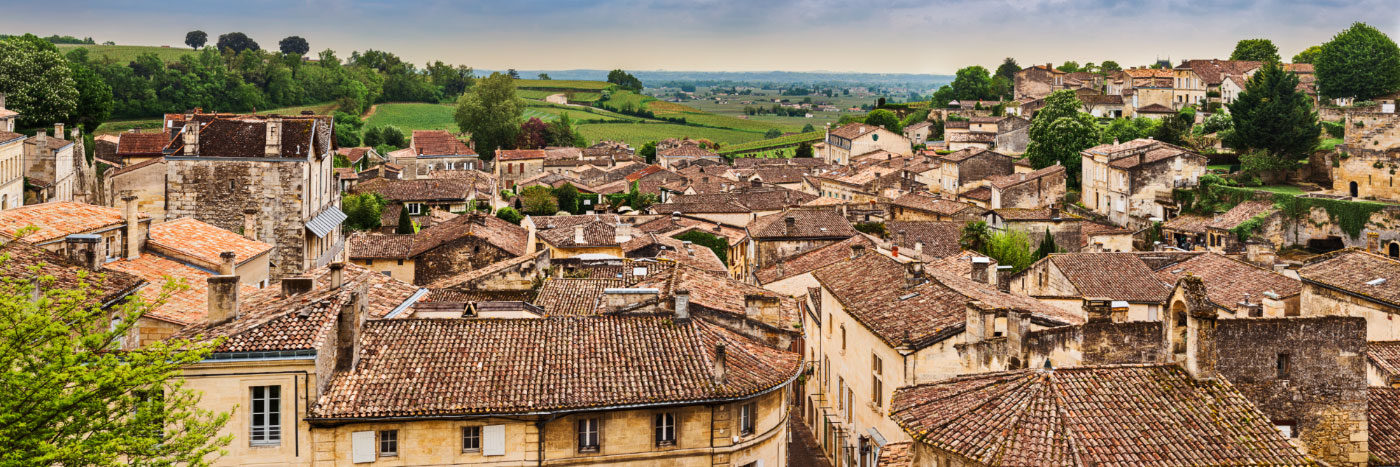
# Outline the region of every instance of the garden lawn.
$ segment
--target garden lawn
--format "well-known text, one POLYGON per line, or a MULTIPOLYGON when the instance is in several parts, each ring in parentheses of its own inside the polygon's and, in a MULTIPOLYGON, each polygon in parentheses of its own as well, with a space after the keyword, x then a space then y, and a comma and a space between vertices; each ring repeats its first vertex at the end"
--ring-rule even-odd
POLYGON ((454 119, 455 105, 420 103, 386 103, 377 105, 375 112, 365 122, 365 127, 375 127, 391 125, 403 130, 407 136, 413 130, 444 129, 454 133, 459 131, 454 119))

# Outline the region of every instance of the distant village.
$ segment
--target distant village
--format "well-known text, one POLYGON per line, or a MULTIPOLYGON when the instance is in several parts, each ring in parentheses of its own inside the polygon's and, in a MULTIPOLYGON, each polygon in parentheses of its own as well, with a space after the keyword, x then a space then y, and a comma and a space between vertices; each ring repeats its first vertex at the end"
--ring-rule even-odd
POLYGON ((163 115, 159 127, 90 136, 64 123, 17 134, 21 113, 0 103, 0 269, 40 299, 87 287, 103 324, 127 330, 109 350, 134 354, 175 341, 212 345, 208 358, 180 365, 183 388, 199 392, 198 409, 231 414, 216 433, 229 437, 213 465, 612 465, 905 467, 1045 465, 1400 465, 1400 189, 1393 184, 1400 157, 1399 90, 1340 99, 1320 91, 1314 64, 1206 58, 1100 72, 1065 72, 1050 64, 1020 68, 1007 99, 953 99, 946 104, 873 102, 867 109, 792 102, 800 112, 888 113, 913 120, 894 128, 869 118, 818 126, 807 139, 787 134, 753 150, 792 149, 798 157, 755 157, 685 137, 666 138, 645 149, 612 139, 530 149, 485 149, 466 131, 411 130, 405 149, 340 146, 338 119, 309 110, 297 114, 231 113, 195 108, 163 115), (1288 167, 1258 170, 1234 141, 1244 141, 1240 102, 1264 92, 1265 78, 1292 80, 1280 93, 1305 103, 1310 144, 1288 167), (1107 128, 1144 119, 1181 131, 1092 139, 1057 158, 1046 158, 1080 120, 1107 128), (123 314, 122 302, 151 301, 142 314, 123 314))

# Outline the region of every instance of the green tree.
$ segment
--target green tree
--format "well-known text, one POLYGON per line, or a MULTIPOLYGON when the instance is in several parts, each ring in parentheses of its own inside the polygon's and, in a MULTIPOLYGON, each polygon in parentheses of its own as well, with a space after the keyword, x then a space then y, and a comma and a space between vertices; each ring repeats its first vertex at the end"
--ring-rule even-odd
POLYGON ((571 146, 578 147, 582 147, 587 146, 587 142, 583 136, 574 130, 572 120, 567 112, 558 115, 560 116, 549 124, 546 133, 547 140, 551 146, 567 147, 571 146))
POLYGON ((86 65, 82 63, 70 61, 68 67, 78 93, 77 105, 70 122, 81 126, 85 134, 92 134, 111 114, 114 106, 112 89, 101 77, 95 73, 86 65))
MULTIPOLYGON (((1260 149, 1283 161, 1295 161, 1311 152, 1320 141, 1321 127, 1309 97, 1296 89, 1299 79, 1296 74, 1284 72, 1280 66, 1271 63, 1266 65, 1247 82, 1246 87, 1229 107, 1234 129, 1227 143, 1242 153, 1260 149)), ((1281 169, 1290 164, 1280 162, 1281 169)))
MULTIPOLYGON (((1161 120, 1144 117, 1138 117, 1133 119, 1115 119, 1104 128, 1099 139, 1099 144, 1107 144, 1130 141, 1155 135, 1161 120)), ((1216 115, 1223 115, 1222 112, 1216 115)))
POLYGON ((641 193, 639 187, 639 182, 633 181, 628 192, 611 194, 607 195, 609 201, 614 209, 620 209, 621 206, 627 206, 636 211, 644 211, 657 201, 657 195, 650 193, 641 193))
POLYGON ((462 130, 471 133, 482 159, 488 161, 493 159, 497 149, 510 149, 515 141, 524 107, 524 102, 517 97, 513 79, 508 75, 494 72, 490 77, 483 79, 470 91, 462 95, 458 100, 455 115, 455 121, 462 130))
POLYGON ((891 111, 883 109, 877 109, 869 113, 865 118, 865 123, 870 125, 882 127, 888 130, 896 133, 900 133, 902 129, 898 117, 891 111))
POLYGON ((1359 21, 1323 45, 1314 63, 1319 95, 1325 98, 1352 98, 1364 100, 1400 90, 1400 48, 1384 33, 1359 21))
POLYGON ((552 194, 557 201, 558 209, 564 210, 572 214, 581 214, 580 197, 580 193, 570 182, 565 184, 552 190, 552 194))
POLYGON ((546 73, 540 73, 537 75, 537 79, 542 80, 551 80, 550 76, 546 73))
POLYGON ((635 92, 640 92, 643 88, 642 82, 634 76, 620 69, 610 71, 607 77, 607 82, 617 85, 620 89, 629 90, 635 92))
POLYGON ((1051 233, 1048 228, 1046 228, 1041 242, 1034 254, 1034 260, 1038 260, 1047 256, 1050 254, 1059 252, 1059 249, 1055 242, 1054 237, 1051 233))
POLYGON ((641 157, 648 164, 654 163, 656 158, 656 151, 657 141, 647 141, 641 148, 636 151, 637 156, 641 157))
POLYGON ((309 44, 305 39, 299 36, 290 36, 279 41, 279 49, 283 54, 295 56, 301 56, 309 52, 309 44))
POLYGON ((814 132, 815 128, 812 124, 808 123, 801 129, 801 133, 807 133, 814 132))
POLYGON ((1110 60, 1106 60, 1099 65, 1100 73, 1105 75, 1122 70, 1122 66, 1115 61, 1110 60))
POLYGON ((79 92, 67 61, 57 50, 56 46, 30 34, 0 40, 0 92, 7 95, 6 107, 20 113, 19 126, 46 126, 52 123, 69 120, 77 108, 79 99, 79 92))
POLYGON ((246 34, 239 32, 232 32, 220 35, 216 45, 220 52, 230 51, 237 53, 247 50, 260 50, 258 43, 250 38, 246 34))
POLYGON ((1298 64, 1302 63, 1313 64, 1321 54, 1322 48, 1320 45, 1315 45, 1307 48, 1295 55, 1292 59, 1292 63, 1298 64))
POLYGON ((1280 61, 1278 49, 1270 39, 1244 39, 1238 41, 1229 59, 1236 60, 1267 62, 1272 62, 1276 63, 1280 61))
POLYGON ((941 109, 948 108, 950 102, 956 100, 955 93, 950 85, 943 85, 932 94, 930 100, 930 109, 941 109))
POLYGON ((1194 112, 1187 112, 1184 108, 1183 111, 1171 116, 1163 118, 1159 125, 1157 125, 1154 135, 1155 139, 1171 144, 1178 145, 1182 145, 1184 136, 1188 134, 1194 121, 1194 112))
POLYGON ((550 216, 560 212, 560 205, 551 188, 547 186, 539 185, 526 187, 520 191, 520 196, 524 214, 539 216, 550 216))
POLYGON ((396 225, 395 233, 400 234, 415 234, 417 229, 415 227, 409 213, 409 209, 406 204, 400 203, 401 208, 397 227, 396 225))
POLYGON ((1026 154, 1033 166, 1038 169, 1059 163, 1065 166, 1071 186, 1079 180, 1080 152, 1099 143, 1098 127, 1091 116, 1082 112, 1082 104, 1071 90, 1056 91, 1045 98, 1045 107, 1033 118, 1029 131, 1030 142, 1026 154))
POLYGON ((997 261, 998 265, 1010 266, 1013 274, 1022 271, 1031 265, 1037 258, 1031 249, 1029 237, 1025 232, 1018 230, 1004 230, 990 234, 984 253, 997 261))
POLYGON ((1001 77, 1014 81, 1015 74, 1022 69, 1014 59, 1010 57, 1006 57, 1003 61, 1002 64, 998 66, 995 75, 1001 77))
POLYGON ((966 224, 961 230, 959 242, 961 249, 971 251, 984 252, 990 239, 990 231, 988 226, 985 221, 973 221, 966 224))
POLYGON ((777 138, 782 136, 782 131, 775 128, 771 128, 765 133, 764 138, 767 139, 777 138))
POLYGON ((983 67, 974 65, 960 69, 956 73, 955 80, 950 84, 953 94, 953 98, 957 100, 980 100, 993 98, 990 73, 983 67))
POLYGON ((187 285, 180 281, 168 282, 148 303, 137 296, 103 309, 100 298, 104 274, 82 272, 74 284, 9 263, 10 253, 0 254, 0 270, 8 270, 0 280, 0 348, 0 389, 7 397, 0 397, 0 465, 82 465, 86 466, 157 465, 210 466, 210 457, 231 441, 233 435, 217 435, 229 419, 229 413, 216 413, 198 408, 202 393, 185 387, 181 368, 202 362, 219 342, 195 343, 183 340, 159 341, 125 353, 120 346, 142 317, 187 285))
POLYGON ((1071 73, 1081 71, 1078 62, 1074 61, 1065 61, 1061 66, 1057 67, 1057 70, 1068 73, 1071 73))
POLYGON ((380 228, 382 211, 387 202, 379 193, 369 192, 356 194, 345 194, 342 198, 342 210, 348 215, 344 225, 350 230, 363 231, 374 230, 380 228))
POLYGON ((207 42, 208 36, 203 30, 195 30, 187 33, 184 43, 194 49, 198 49, 204 46, 207 42))
POLYGON ((475 84, 474 70, 470 67, 460 65, 455 67, 436 60, 435 62, 427 66, 425 70, 431 83, 441 89, 443 95, 451 97, 460 95, 475 84))
POLYGON ((343 112, 337 111, 332 114, 335 127, 335 136, 338 147, 358 147, 361 143, 363 121, 356 115, 343 112))
POLYGON ((513 208, 506 206, 508 207, 503 207, 497 210, 495 214, 497 218, 504 220, 513 224, 519 225, 523 219, 523 215, 513 208))
POLYGON ((408 138, 402 130, 391 124, 380 129, 380 136, 383 144, 394 146, 399 149, 406 148, 409 144, 408 138))
POLYGON ((810 158, 814 157, 814 151, 812 146, 810 142, 801 142, 795 150, 793 157, 796 158, 810 158))
POLYGON ((361 144, 368 147, 377 147, 384 144, 383 140, 381 127, 369 127, 363 131, 361 144))

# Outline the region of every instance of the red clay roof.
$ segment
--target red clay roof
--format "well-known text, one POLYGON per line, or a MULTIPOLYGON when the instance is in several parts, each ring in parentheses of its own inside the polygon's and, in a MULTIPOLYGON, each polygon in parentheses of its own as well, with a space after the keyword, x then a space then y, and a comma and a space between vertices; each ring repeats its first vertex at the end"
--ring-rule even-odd
POLYGON ((416 155, 460 155, 473 156, 478 154, 460 140, 445 130, 413 130, 412 135, 411 147, 416 151, 416 155))
POLYGON ((1299 274, 1305 283, 1312 283, 1341 291, 1365 300, 1374 301, 1394 307, 1400 307, 1400 261, 1356 249, 1344 249, 1309 259, 1303 267, 1299 269, 1299 274))
POLYGON ((1378 387, 1370 387, 1368 391, 1368 408, 1367 412, 1368 432, 1368 444, 1371 455, 1375 457, 1378 465, 1391 465, 1400 464, 1400 388, 1378 387))
MULTIPOLYGON (((45 203, 24 206, 0 211, 0 237, 12 238, 16 231, 31 224, 39 229, 23 237, 26 242, 39 243, 62 238, 68 235, 84 233, 103 228, 125 224, 123 214, 121 209, 68 201, 53 201, 45 203)), ((138 216, 143 219, 149 219, 148 215, 142 213, 138 216)))
POLYGON ((1302 285, 1298 280, 1214 253, 1205 253, 1155 272, 1158 278, 1169 285, 1173 285, 1186 274, 1192 274, 1201 278, 1206 288, 1208 298, 1217 305, 1232 310, 1239 302, 1247 300, 1255 305, 1265 298, 1265 292, 1275 293, 1281 298, 1295 297, 1301 293, 1302 285))
MULTIPOLYGON (((112 270, 125 272, 144 279, 152 285, 139 292, 148 302, 155 302, 162 294, 167 283, 184 283, 185 289, 174 292, 164 298, 164 302, 149 311, 146 316, 182 325, 194 324, 206 320, 208 311, 207 280, 211 273, 203 271, 158 255, 144 254, 133 260, 123 259, 109 263, 105 266, 112 270)), ((240 284, 240 294, 250 294, 257 292, 258 288, 245 284, 240 284)))
POLYGON ((220 254, 227 251, 235 252, 235 262, 242 264, 272 249, 272 245, 249 239, 243 236, 191 218, 182 218, 151 225, 147 246, 155 252, 165 254, 175 253, 197 259, 208 264, 218 265, 221 261, 220 254))
POLYGON ((117 151, 117 155, 161 155, 163 150, 170 142, 171 136, 167 133, 128 133, 120 133, 117 151))
POLYGON ((527 160, 538 159, 546 159, 547 155, 546 150, 498 150, 496 153, 496 160, 501 161, 527 160))
POLYGON ((1052 254, 1045 260, 1052 262, 1076 289, 1079 297, 1096 297, 1142 303, 1162 303, 1170 296, 1171 289, 1155 276, 1152 269, 1135 253, 1102 253, 1074 253, 1052 254))

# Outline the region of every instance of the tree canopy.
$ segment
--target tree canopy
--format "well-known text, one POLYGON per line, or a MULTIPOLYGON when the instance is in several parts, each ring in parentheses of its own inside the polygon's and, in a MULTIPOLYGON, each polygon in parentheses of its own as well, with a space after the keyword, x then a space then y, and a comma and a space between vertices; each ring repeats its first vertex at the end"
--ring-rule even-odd
POLYGON ((1357 22, 1337 35, 1330 41, 1322 45, 1314 63, 1319 95, 1326 98, 1345 98, 1368 99, 1400 90, 1400 48, 1384 33, 1364 23, 1357 22))
POLYGON ((221 34, 215 46, 222 52, 229 51, 236 53, 248 50, 260 50, 259 44, 245 34, 240 32, 230 32, 232 33, 221 34))
POLYGON ((198 49, 204 46, 207 42, 208 36, 203 30, 195 30, 187 33, 185 37, 184 43, 194 49, 198 49))
POLYGON ((1014 59, 1010 57, 1006 57, 1001 64, 996 68, 995 76, 1007 78, 1014 81, 1015 74, 1022 69, 1014 59))
POLYGON ((974 65, 960 69, 956 72, 955 80, 950 84, 954 100, 988 100, 996 98, 992 90, 991 76, 987 69, 981 66, 974 65))
MULTIPOLYGON (((162 289, 147 288, 150 303, 136 296, 105 310, 100 304, 102 274, 81 272, 75 284, 61 282, 51 275, 19 274, 0 278, 0 348, 0 389, 7 397, 0 397, 0 465, 30 465, 141 466, 174 465, 205 466, 212 462, 206 458, 231 442, 232 435, 217 435, 229 419, 229 413, 214 413, 198 408, 200 393, 185 387, 180 368, 205 360, 215 344, 173 340, 149 343, 138 351, 121 351, 121 344, 144 315, 187 284, 171 281, 162 289)), ((7 253, 0 256, 0 267, 14 259, 7 253)), ((22 271, 23 265, 3 268, 22 271)))
POLYGON ((1319 45, 1313 45, 1301 51, 1292 58, 1292 63, 1299 64, 1311 64, 1315 62, 1317 58, 1321 53, 1322 47, 1319 45))
POLYGON ((1321 128, 1309 97, 1296 89, 1299 79, 1296 74, 1285 72, 1278 64, 1268 63, 1247 82, 1246 87, 1229 107, 1234 129, 1227 143, 1243 152, 1253 150, 1266 151, 1269 155, 1288 161, 1293 161, 1311 152, 1319 144, 1321 128))
POLYGON ((1030 143, 1027 148, 1026 155, 1034 167, 1038 169, 1059 163, 1065 166, 1071 184, 1078 180, 1080 163, 1080 151, 1098 144, 1099 136, 1098 126, 1090 115, 1082 112, 1083 106, 1072 90, 1060 90, 1054 92, 1045 98, 1045 105, 1032 120, 1029 130, 1030 143))
POLYGON ((891 111, 884 109, 876 109, 867 114, 864 123, 875 126, 878 126, 899 134, 902 130, 898 117, 891 111))
POLYGON ((492 160, 497 149, 509 149, 514 145, 525 103, 517 97, 513 79, 508 75, 494 72, 490 77, 480 80, 472 90, 462 95, 458 100, 455 115, 456 122, 461 129, 472 134, 472 138, 477 144, 476 148, 483 160, 492 160))
POLYGON ((299 36, 290 36, 279 41, 279 49, 283 54, 297 56, 305 55, 310 50, 308 42, 303 38, 299 36))
POLYGON ((636 92, 640 92, 643 88, 642 82, 634 76, 620 69, 615 69, 608 73, 607 82, 617 85, 619 88, 636 92))
POLYGON ((1270 39, 1244 39, 1238 41, 1234 49, 1229 58, 1231 60, 1270 62, 1276 63, 1280 61, 1278 49, 1270 39))
POLYGON ((73 76, 73 71, 54 45, 31 34, 0 39, 0 92, 7 95, 6 106, 20 113, 19 125, 24 126, 44 126, 54 122, 67 121, 74 115, 79 103, 79 91, 73 76))

